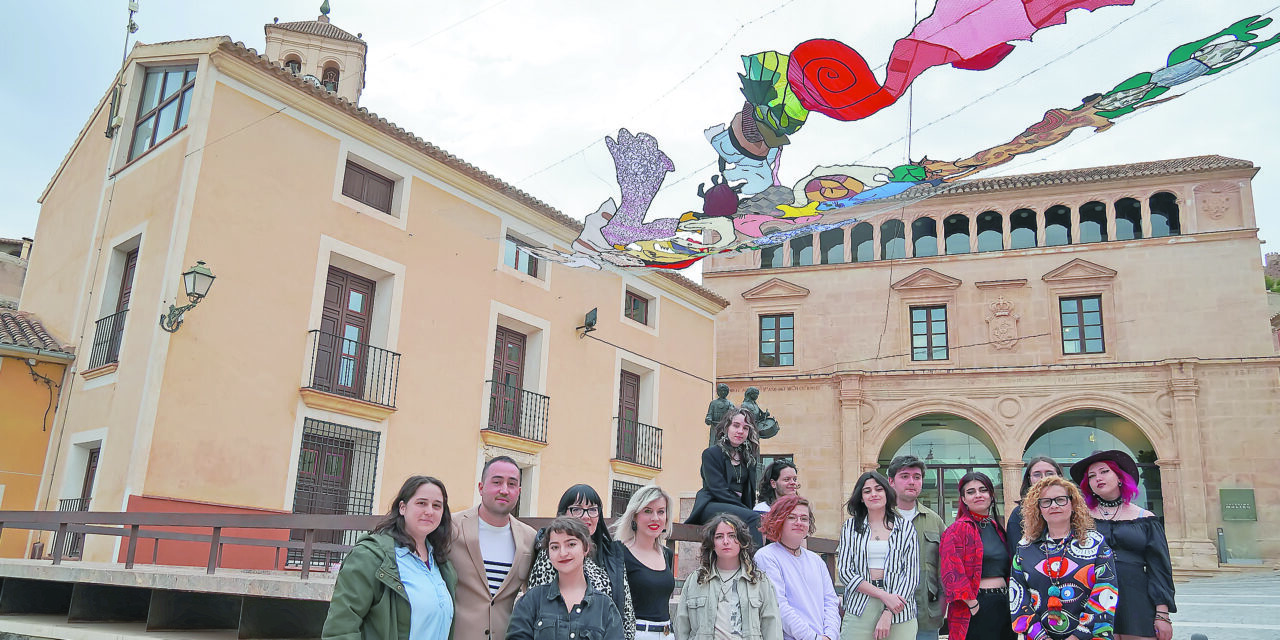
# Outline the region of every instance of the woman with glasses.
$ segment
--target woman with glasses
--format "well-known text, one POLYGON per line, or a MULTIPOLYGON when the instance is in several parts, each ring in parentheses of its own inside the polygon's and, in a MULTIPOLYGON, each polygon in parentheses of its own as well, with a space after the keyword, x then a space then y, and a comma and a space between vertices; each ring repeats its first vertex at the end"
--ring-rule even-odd
POLYGON ((1111 639, 1117 596, 1114 553, 1094 527, 1094 521, 1079 489, 1069 481, 1059 476, 1050 476, 1032 485, 1025 498, 1025 533, 1014 556, 1009 596, 1013 630, 1029 640, 1065 640, 1069 638, 1111 639))
POLYGON ((749 411, 739 408, 725 412, 714 431, 714 444, 702 452, 701 470, 702 486, 697 493, 694 505, 684 523, 701 525, 718 513, 729 513, 736 516, 749 526, 755 546, 764 546, 760 530, 761 514, 753 510, 756 503, 756 465, 759 459, 759 435, 755 427, 753 414, 749 411))
MULTIPOLYGON (((577 484, 565 491, 558 504, 557 516, 568 516, 581 520, 591 538, 592 546, 583 563, 582 570, 592 588, 611 598, 622 617, 624 636, 626 640, 634 640, 636 632, 636 616, 626 576, 624 549, 620 543, 611 537, 607 527, 599 526, 602 515, 602 502, 597 492, 587 484, 577 484)), ((546 529, 539 531, 534 546, 538 550, 531 568, 528 583, 529 588, 551 583, 557 575, 546 549, 546 529)))
POLYGON ((915 529, 896 509, 897 495, 885 476, 870 470, 859 478, 846 504, 846 508, 851 518, 844 523, 837 552, 837 565, 841 580, 845 584, 842 640, 913 640, 917 633, 915 590, 920 578, 920 554, 915 529))
POLYGON ((778 500, 764 517, 762 526, 765 536, 772 542, 755 553, 754 560, 768 577, 776 592, 784 640, 837 640, 840 632, 839 603, 831 577, 823 560, 816 554, 805 548, 805 540, 817 530, 809 501, 798 495, 792 495, 778 500))
POLYGON ((1028 462, 1024 471, 1020 493, 1020 499, 1008 517, 1006 528, 1007 533, 1006 540, 1011 556, 1016 549, 1023 532, 1023 523, 1021 503, 1032 485, 1047 477, 1064 475, 1061 465, 1051 458, 1046 456, 1038 456, 1033 458, 1028 462))
POLYGON ((995 508, 995 491, 990 478, 982 472, 969 472, 959 480, 958 489, 961 497, 957 518, 943 533, 940 545, 940 577, 948 603, 949 640, 1014 640, 1009 614, 1007 586, 1011 562, 1004 531, 995 508))

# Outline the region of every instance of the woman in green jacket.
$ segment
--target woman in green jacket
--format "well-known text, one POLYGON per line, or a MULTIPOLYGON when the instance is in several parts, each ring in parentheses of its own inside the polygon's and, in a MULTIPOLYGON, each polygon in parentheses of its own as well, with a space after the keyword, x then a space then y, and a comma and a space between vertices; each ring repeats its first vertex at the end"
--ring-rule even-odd
POLYGON ((699 557, 701 566, 687 578, 683 586, 675 620, 675 636, 681 640, 711 640, 728 637, 750 640, 782 640, 783 635, 776 593, 767 575, 754 564, 750 530, 742 520, 731 514, 722 513, 713 516, 703 529, 703 538, 699 557))
POLYGON ((427 476, 412 476, 405 481, 385 518, 349 552, 342 564, 322 633, 322 640, 446 640, 452 636, 456 574, 447 558, 451 527, 451 521, 446 489, 440 480, 427 476))

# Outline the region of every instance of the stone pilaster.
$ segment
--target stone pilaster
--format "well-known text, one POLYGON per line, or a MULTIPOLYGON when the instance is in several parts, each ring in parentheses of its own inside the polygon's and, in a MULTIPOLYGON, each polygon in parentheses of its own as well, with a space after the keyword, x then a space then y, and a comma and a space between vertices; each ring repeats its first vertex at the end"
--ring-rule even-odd
POLYGON ((1020 493, 1024 463, 1021 459, 1014 459, 1002 458, 999 464, 1003 486, 1003 506, 1002 513, 1005 518, 1011 513, 1016 503, 1020 498, 1020 493))
POLYGON ((863 431, 862 409, 866 394, 862 388, 862 376, 858 374, 839 375, 839 397, 841 424, 840 452, 841 470, 840 484, 842 497, 851 493, 858 477, 862 473, 859 462, 862 458, 863 431))
POLYGON ((1180 518, 1166 506, 1166 513, 1181 521, 1180 532, 1167 532, 1174 566, 1181 568, 1211 568, 1217 566, 1216 548, 1211 538, 1207 500, 1208 487, 1204 455, 1206 441, 1200 425, 1197 404, 1200 386, 1194 375, 1194 362, 1177 362, 1170 365, 1174 441, 1180 458, 1173 460, 1167 466, 1162 460, 1162 492, 1167 501, 1169 496, 1179 496, 1173 502, 1173 507, 1180 509, 1180 518), (1166 466, 1174 472, 1165 477, 1163 470, 1166 466))

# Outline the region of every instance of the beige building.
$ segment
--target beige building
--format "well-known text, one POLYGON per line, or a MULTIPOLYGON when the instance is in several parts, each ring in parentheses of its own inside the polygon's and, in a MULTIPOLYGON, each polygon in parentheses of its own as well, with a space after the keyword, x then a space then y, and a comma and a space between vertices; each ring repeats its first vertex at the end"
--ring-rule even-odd
POLYGON ((1270 331, 1250 180, 1258 170, 1247 161, 1210 156, 969 181, 923 201, 900 196, 890 211, 866 207, 827 214, 833 219, 854 218, 859 222, 752 254, 707 260, 703 284, 732 302, 717 326, 717 378, 733 387, 735 401, 748 385, 761 388, 760 404, 781 420, 781 434, 763 444, 768 456, 795 456, 805 494, 819 503, 820 534, 836 534, 843 502, 862 471, 884 467, 895 454, 913 453, 931 464, 924 500, 950 521, 955 515, 958 479, 969 470, 984 471, 1003 489, 1005 514, 1017 498, 1024 459, 1045 454, 1069 464, 1098 449, 1125 448, 1141 463, 1141 502, 1165 519, 1176 566, 1184 570, 1217 566, 1215 542, 1222 527, 1228 560, 1280 560, 1280 483, 1273 470, 1280 451, 1276 428, 1280 407, 1280 362, 1270 331))
MULTIPOLYGON (((124 68, 117 115, 105 95, 45 191, 23 306, 76 348, 73 379, 64 387, 38 508, 55 509, 61 499, 91 499, 93 511, 243 511, 380 513, 408 474, 427 473, 445 480, 455 510, 474 505, 479 471, 487 457, 509 454, 526 470, 520 515, 551 515, 562 490, 585 481, 615 502, 651 478, 674 487, 696 486, 705 429, 699 423, 715 379, 714 317, 728 302, 679 275, 565 268, 535 259, 527 246, 567 248, 580 231, 580 223, 355 104, 363 79, 365 43, 322 18, 267 26, 267 57, 223 37, 136 46, 124 68), (173 334, 156 322, 169 305, 186 304, 181 273, 202 260, 217 280, 173 334), (594 330, 583 338, 584 317, 597 309, 594 330), (100 135, 114 119, 114 137, 100 135)), ((88 539, 85 558, 111 556, 114 540, 88 539)), ((254 566, 263 559, 247 554, 222 566, 254 566)), ((207 551, 190 550, 191 560, 203 564, 207 551)))
POLYGON ((32 242, 29 238, 16 239, 0 238, 0 309, 16 309, 18 304, 25 278, 32 242))

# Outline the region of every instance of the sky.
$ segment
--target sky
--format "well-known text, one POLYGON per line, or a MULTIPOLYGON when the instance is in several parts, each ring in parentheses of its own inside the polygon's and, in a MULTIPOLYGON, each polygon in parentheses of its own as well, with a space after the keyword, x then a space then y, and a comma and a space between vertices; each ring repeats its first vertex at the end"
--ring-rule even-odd
MULTIPOLYGON (((881 79, 891 45, 933 10, 930 0, 889 0, 881 3, 817 0, 742 0, 733 3, 654 0, 638 4, 580 0, 478 0, 468 3, 330 0, 332 24, 362 36, 369 46, 362 106, 580 220, 619 191, 604 140, 622 128, 652 134, 675 164, 648 215, 670 217, 702 207, 695 189, 715 172, 715 156, 702 131, 729 120, 741 107, 739 56, 769 50, 784 52, 811 38, 836 38, 859 51, 881 79)), ((1039 31, 992 70, 977 72, 936 66, 916 78, 910 96, 860 122, 839 122, 814 113, 782 153, 781 180, 790 185, 818 165, 862 163, 893 167, 908 158, 958 159, 1008 140, 1054 107, 1074 107, 1087 94, 1105 91, 1133 74, 1162 67, 1170 50, 1256 13, 1280 18, 1280 0, 1137 0, 1133 6, 1071 11, 1066 24, 1039 31)), ((34 236, 41 194, 120 65, 128 13, 126 0, 48 0, 8 7, 0 34, 10 65, 0 135, 10 152, 0 160, 0 237, 34 236)), ((1263 252, 1280 250, 1280 127, 1273 117, 1280 101, 1280 44, 1229 70, 1177 88, 1178 98, 1120 119, 1105 133, 1077 130, 1064 142, 979 175, 988 177, 1214 154, 1250 160, 1262 168, 1252 184, 1263 252)), ((131 44, 225 35, 262 52, 266 22, 315 19, 320 0, 141 0, 131 44)))

